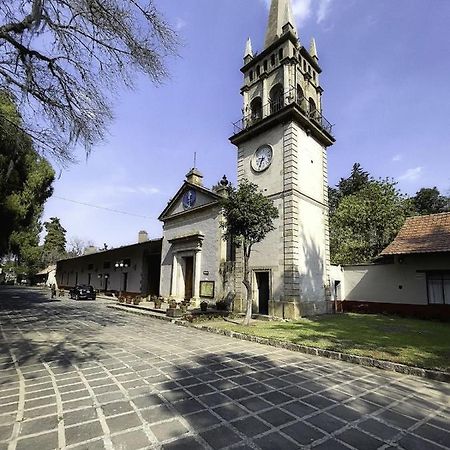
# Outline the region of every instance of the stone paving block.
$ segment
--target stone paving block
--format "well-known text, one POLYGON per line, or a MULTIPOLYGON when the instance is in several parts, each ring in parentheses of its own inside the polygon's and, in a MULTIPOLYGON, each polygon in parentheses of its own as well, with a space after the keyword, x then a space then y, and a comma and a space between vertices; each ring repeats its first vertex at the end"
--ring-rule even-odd
POLYGON ((81 382, 77 383, 71 384, 70 385, 66 385, 59 387, 58 388, 60 393, 62 394, 71 392, 75 391, 79 391, 84 389, 87 387, 81 382))
POLYGON ((259 412, 258 417, 259 417, 270 424, 274 427, 279 427, 295 420, 295 417, 285 412, 278 408, 274 408, 260 413, 259 412))
POLYGON ((124 394, 121 392, 112 392, 114 393, 109 393, 101 394, 97 395, 96 398, 99 404, 106 404, 120 400, 124 400, 124 394))
POLYGON ((324 438, 324 433, 317 430, 307 424, 303 422, 297 422, 287 426, 280 429, 280 431, 287 435, 297 442, 302 445, 308 445, 319 439, 324 438))
POLYGON ((182 389, 179 389, 171 391, 163 392, 161 394, 166 400, 170 402, 174 402, 190 398, 191 394, 188 392, 182 389))
POLYGON ((223 426, 218 427, 199 434, 214 450, 217 450, 236 443, 240 442, 241 438, 235 433, 227 427, 223 426))
POLYGON ((331 414, 338 418, 339 419, 344 420, 350 422, 357 420, 361 418, 361 414, 358 412, 344 405, 338 405, 334 407, 327 410, 327 413, 331 414))
POLYGON ((298 386, 288 386, 288 387, 281 389, 280 392, 282 392, 294 398, 299 399, 300 399, 308 395, 310 395, 310 392, 303 388, 298 386))
POLYGON ((58 448, 58 434, 55 430, 54 432, 46 433, 41 435, 30 437, 26 437, 22 439, 18 440, 16 450, 35 450, 39 449, 46 450, 52 450, 58 448))
POLYGON ((197 432, 218 424, 221 422, 219 418, 209 412, 205 410, 205 411, 196 412, 196 413, 188 415, 183 417, 196 432, 197 432))
POLYGON ((185 438, 179 439, 171 443, 170 443, 163 445, 163 450, 204 450, 205 447, 192 437, 189 437, 185 438))
POLYGON ((371 436, 355 428, 352 428, 336 435, 338 439, 358 449, 371 450, 377 449, 383 445, 382 441, 371 436))
POLYGON ((109 385, 98 387, 94 387, 93 390, 96 395, 100 395, 106 393, 119 392, 120 390, 119 386, 118 386, 114 384, 109 384, 109 385))
POLYGON ((91 441, 87 443, 82 444, 69 448, 72 450, 103 450, 106 448, 105 447, 103 439, 99 439, 91 441))
POLYGON ((271 408, 273 405, 259 397, 250 397, 252 398, 243 399, 239 401, 239 403, 249 410, 253 412, 257 412, 268 408, 271 408))
POLYGON ((89 397, 90 395, 88 390, 84 388, 83 390, 78 391, 74 391, 66 393, 62 393, 61 396, 62 401, 65 402, 76 400, 89 397))
POLYGON ((447 425, 447 430, 440 429, 428 424, 424 424, 414 431, 414 435, 415 434, 423 438, 439 444, 450 448, 450 430, 447 425))
POLYGON ((132 413, 126 414, 106 419, 106 421, 111 433, 114 433, 137 427, 143 425, 137 414, 134 412, 132 413))
POLYGON ((218 392, 214 392, 216 393, 207 394, 199 397, 197 398, 203 403, 210 407, 213 407, 221 405, 230 402, 229 398, 222 394, 218 392))
POLYGON ((328 433, 332 433, 342 428, 346 425, 346 422, 338 419, 326 413, 321 413, 311 417, 307 419, 307 422, 324 431, 328 433))
POLYGON ((149 447, 150 442, 147 436, 144 431, 140 430, 135 430, 117 435, 111 437, 114 449, 121 450, 135 450, 149 447))
POLYGON ((49 388, 49 389, 33 391, 34 392, 26 392, 26 397, 25 395, 26 400, 30 400, 37 399, 44 397, 54 396, 55 392, 53 388, 49 388))
POLYGON ((69 445, 80 443, 98 437, 103 436, 103 430, 99 421, 95 421, 65 428, 66 444, 69 445))
POLYGON ((24 412, 24 419, 30 419, 45 416, 56 414, 57 411, 56 404, 52 405, 26 410, 24 412))
POLYGON ((143 396, 135 398, 132 399, 133 404, 139 409, 143 409, 155 406, 163 403, 163 401, 158 395, 154 394, 148 394, 143 396))
POLYGON ((283 405, 282 408, 290 413, 295 416, 299 418, 309 415, 315 412, 317 412, 317 409, 300 401, 295 401, 288 404, 283 405))
POLYGON ((187 399, 173 404, 174 408, 182 415, 189 414, 191 413, 200 411, 205 409, 205 407, 196 400, 194 399, 187 399))
POLYGON ((69 412, 65 412, 63 415, 64 421, 64 425, 67 426, 84 423, 85 422, 94 420, 98 418, 96 409, 93 407, 89 407, 91 408, 86 408, 69 412))
POLYGON ((151 425, 151 429, 157 439, 161 442, 178 437, 184 434, 188 433, 189 430, 178 420, 172 420, 172 421, 161 423, 162 424, 151 425))
POLYGON ((348 447, 334 439, 329 439, 324 442, 315 446, 314 445, 314 450, 348 450, 349 447, 348 447))
POLYGON ((120 402, 115 402, 106 404, 102 406, 102 409, 106 417, 107 416, 111 416, 127 412, 129 412, 133 411, 132 405, 127 401, 118 401, 120 402))
POLYGON ((237 420, 238 421, 231 422, 231 425, 245 435, 249 437, 253 437, 257 435, 261 434, 270 430, 270 426, 268 426, 259 420, 255 417, 251 416, 246 418, 237 420))
POLYGON ((390 425, 403 429, 407 429, 411 427, 416 421, 401 414, 394 412, 390 410, 386 410, 380 412, 376 414, 376 418, 380 419, 390 425))
POLYGON ((17 411, 18 405, 17 401, 13 403, 5 404, 0 404, 0 415, 9 413, 17 411))
POLYGON ((277 391, 273 391, 273 392, 266 393, 261 395, 262 398, 267 401, 275 405, 279 405, 288 402, 292 400, 292 397, 289 396, 281 392, 277 391))
MULTIPOLYGON (((408 433, 401 438, 398 442, 402 449, 407 450, 438 450, 438 449, 442 450, 442 446, 436 444, 432 442, 427 441, 417 436, 408 433)), ((447 446, 443 448, 448 448, 448 446, 447 446)))
POLYGON ((274 432, 259 438, 254 441, 258 446, 261 450, 273 450, 277 449, 288 450, 298 450, 298 444, 293 442, 277 432, 274 432))
POLYGON ((193 396, 197 396, 195 397, 209 393, 215 392, 214 389, 206 384, 198 384, 200 385, 191 386, 184 388, 193 396))
POLYGON ((157 422, 170 419, 174 417, 175 413, 168 408, 168 407, 164 405, 160 405, 150 409, 141 410, 141 414, 146 421, 151 424, 157 422))
POLYGON ((386 440, 385 441, 393 439, 395 436, 399 434, 399 430, 384 424, 372 418, 366 420, 359 424, 358 423, 358 428, 359 428, 371 434, 376 436, 382 440, 386 440))
POLYGON ((239 405, 232 403, 215 408, 213 411, 219 415, 225 420, 230 421, 248 415, 247 411, 239 405))
POLYGON ((82 408, 92 407, 94 405, 94 401, 90 396, 89 398, 85 398, 77 400, 71 401, 63 402, 63 411, 70 411, 82 408))
POLYGON ((20 437, 27 435, 39 433, 52 430, 57 428, 58 424, 58 417, 55 415, 49 416, 44 418, 40 418, 28 421, 22 422, 20 429, 20 437))
POLYGON ((12 424, 8 424, 10 425, 0 425, 0 441, 4 441, 10 438, 11 434, 13 430, 14 425, 12 424))

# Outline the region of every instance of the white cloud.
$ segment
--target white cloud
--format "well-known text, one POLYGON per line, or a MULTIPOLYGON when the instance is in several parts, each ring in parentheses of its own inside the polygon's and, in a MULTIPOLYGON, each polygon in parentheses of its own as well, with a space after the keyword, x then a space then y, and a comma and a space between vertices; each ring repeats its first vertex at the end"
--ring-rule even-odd
MULTIPOLYGON (((312 17, 314 17, 317 23, 319 24, 325 20, 328 16, 330 12, 333 0, 292 0, 292 6, 293 12, 299 24, 302 24, 312 17)), ((264 2, 269 9, 272 0, 264 0, 264 2)))
POLYGON ((404 173, 398 177, 398 180, 405 181, 414 181, 420 178, 423 169, 424 168, 420 166, 418 167, 409 169, 404 173))
POLYGON ((186 27, 187 23, 185 20, 179 17, 177 17, 175 23, 175 29, 178 31, 186 27))
POLYGON ((393 162, 398 162, 402 160, 403 159, 403 155, 401 154, 397 154, 393 156, 392 161, 393 162))

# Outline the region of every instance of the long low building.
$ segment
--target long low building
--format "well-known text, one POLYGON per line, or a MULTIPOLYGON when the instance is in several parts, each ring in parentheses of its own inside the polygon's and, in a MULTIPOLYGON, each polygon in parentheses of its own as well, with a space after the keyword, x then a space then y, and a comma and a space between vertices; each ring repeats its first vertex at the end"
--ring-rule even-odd
POLYGON ((381 254, 375 263, 334 267, 332 272, 334 296, 339 306, 345 311, 378 312, 392 313, 427 318, 450 319, 450 213, 433 214, 408 218, 395 239, 381 254))
POLYGON ((78 284, 86 284, 91 285, 99 291, 107 293, 139 295, 159 295, 160 270, 162 239, 148 240, 135 244, 98 252, 74 258, 58 261, 57 266, 56 278, 59 288, 68 289, 78 284))

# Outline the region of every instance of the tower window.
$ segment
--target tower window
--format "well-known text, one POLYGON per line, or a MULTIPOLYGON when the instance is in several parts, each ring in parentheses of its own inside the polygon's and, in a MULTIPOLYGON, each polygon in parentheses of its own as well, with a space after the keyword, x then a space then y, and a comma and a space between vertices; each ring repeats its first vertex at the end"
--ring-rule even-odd
POLYGON ((313 80, 316 81, 316 73, 317 72, 313 71, 313 80))
POLYGON ((251 113, 251 120, 254 121, 260 120, 262 117, 262 99, 259 97, 257 97, 252 100, 250 105, 251 113))
POLYGON ((314 100, 310 97, 309 100, 309 114, 311 118, 317 118, 318 116, 316 104, 314 100))
POLYGON ((312 66, 308 65, 308 73, 312 74, 311 73, 311 67, 312 66))
POLYGON ((275 54, 272 54, 271 57, 271 65, 272 67, 275 66, 276 62, 275 58, 275 54))
POLYGON ((251 70, 249 74, 250 81, 253 81, 254 75, 253 71, 251 70))
POLYGON ((283 108, 284 104, 284 90, 282 84, 278 84, 272 88, 270 92, 270 108, 271 114, 272 114, 278 111, 283 108))
POLYGON ((303 71, 306 72, 306 62, 307 61, 303 60, 303 71))
POLYGON ((264 71, 267 71, 268 67, 268 64, 266 59, 264 62, 264 71))
POLYGON ((260 75, 260 68, 259 64, 256 68, 256 76, 259 77, 260 75))
POLYGON ((305 101, 303 91, 300 85, 297 85, 296 92, 297 98, 297 102, 300 107, 304 110, 305 108, 305 101))
POLYGON ((280 63, 283 58, 283 48, 280 48, 279 51, 279 57, 280 63))

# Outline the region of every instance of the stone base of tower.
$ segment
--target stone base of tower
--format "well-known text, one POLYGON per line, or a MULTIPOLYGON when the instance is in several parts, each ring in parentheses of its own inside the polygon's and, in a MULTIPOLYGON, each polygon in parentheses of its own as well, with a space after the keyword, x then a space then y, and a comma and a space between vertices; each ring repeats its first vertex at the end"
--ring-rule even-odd
MULTIPOLYGON (((324 301, 277 301, 271 300, 269 303, 269 316, 272 317, 281 319, 296 320, 305 317, 329 313, 328 302, 324 301)), ((246 309, 246 301, 241 298, 235 298, 233 306, 233 311, 236 313, 245 313, 246 309)), ((259 314, 256 307, 254 304, 254 314, 259 314)))

